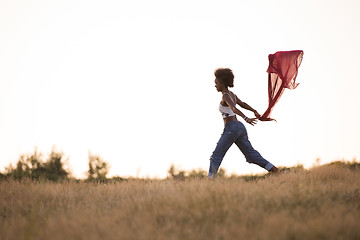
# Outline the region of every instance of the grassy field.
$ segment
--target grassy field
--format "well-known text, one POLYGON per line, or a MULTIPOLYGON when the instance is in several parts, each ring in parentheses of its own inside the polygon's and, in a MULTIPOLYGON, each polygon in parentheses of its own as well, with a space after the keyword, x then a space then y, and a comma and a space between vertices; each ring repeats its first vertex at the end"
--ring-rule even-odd
POLYGON ((314 167, 307 171, 292 171, 252 181, 236 178, 231 179, 227 178, 213 180, 195 179, 182 181, 168 180, 141 180, 125 181, 112 184, 80 183, 36 183, 29 181, 0 181, 0 239, 157 239, 322 239, 360 239, 360 170, 340 165, 314 167))

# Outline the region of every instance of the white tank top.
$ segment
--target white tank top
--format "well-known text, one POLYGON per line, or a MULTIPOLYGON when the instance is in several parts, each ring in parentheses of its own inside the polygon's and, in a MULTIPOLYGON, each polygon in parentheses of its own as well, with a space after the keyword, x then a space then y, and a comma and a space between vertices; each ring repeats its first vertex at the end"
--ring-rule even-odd
MULTIPOLYGON (((221 112, 222 116, 222 118, 226 118, 231 116, 235 116, 236 115, 229 106, 225 106, 221 105, 221 102, 219 105, 219 111, 221 112)), ((228 94, 233 101, 235 105, 236 104, 236 100, 233 99, 229 93, 224 93, 227 94, 228 94)))

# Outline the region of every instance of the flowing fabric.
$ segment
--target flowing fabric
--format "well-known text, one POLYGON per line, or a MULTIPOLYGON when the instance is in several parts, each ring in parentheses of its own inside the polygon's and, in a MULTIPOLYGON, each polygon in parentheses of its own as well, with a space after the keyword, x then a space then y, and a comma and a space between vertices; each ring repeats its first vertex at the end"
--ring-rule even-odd
POLYGON ((269 66, 267 70, 268 74, 268 94, 269 104, 267 109, 263 115, 258 120, 265 121, 270 121, 275 119, 270 118, 271 113, 275 105, 279 100, 285 88, 291 89, 295 89, 300 83, 295 83, 299 67, 302 61, 303 55, 303 50, 295 50, 293 51, 280 51, 275 53, 268 56, 269 60, 269 66))

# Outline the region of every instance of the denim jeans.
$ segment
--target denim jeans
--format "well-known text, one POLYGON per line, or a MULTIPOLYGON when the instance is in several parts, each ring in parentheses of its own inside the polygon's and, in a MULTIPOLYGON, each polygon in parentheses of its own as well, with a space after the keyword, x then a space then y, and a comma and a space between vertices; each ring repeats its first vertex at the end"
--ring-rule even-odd
POLYGON ((208 178, 215 178, 217 172, 224 157, 226 153, 234 142, 238 147, 245 157, 247 162, 256 164, 265 169, 269 171, 274 165, 269 162, 260 155, 258 151, 253 148, 248 138, 247 132, 245 126, 241 122, 237 121, 232 121, 225 124, 224 130, 210 159, 210 164, 208 178))

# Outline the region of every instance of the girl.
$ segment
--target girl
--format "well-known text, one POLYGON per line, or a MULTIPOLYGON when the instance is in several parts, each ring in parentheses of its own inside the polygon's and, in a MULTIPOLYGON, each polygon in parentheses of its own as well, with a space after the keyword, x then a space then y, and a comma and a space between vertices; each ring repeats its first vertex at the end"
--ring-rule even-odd
POLYGON ((245 156, 247 162, 256 164, 270 172, 278 172, 278 169, 272 164, 262 157, 252 146, 248 138, 245 126, 237 120, 236 115, 238 115, 244 119, 248 123, 254 126, 257 122, 257 118, 260 117, 259 113, 254 109, 244 102, 243 102, 232 92, 228 88, 234 87, 234 76, 231 69, 227 68, 220 68, 215 71, 215 86, 218 92, 222 92, 222 99, 219 106, 219 111, 221 112, 225 125, 224 130, 210 159, 210 164, 208 178, 214 178, 227 151, 234 142, 245 156), (256 118, 248 118, 236 107, 236 104, 245 109, 251 111, 255 114, 256 118))

